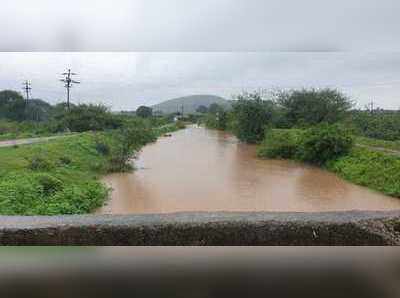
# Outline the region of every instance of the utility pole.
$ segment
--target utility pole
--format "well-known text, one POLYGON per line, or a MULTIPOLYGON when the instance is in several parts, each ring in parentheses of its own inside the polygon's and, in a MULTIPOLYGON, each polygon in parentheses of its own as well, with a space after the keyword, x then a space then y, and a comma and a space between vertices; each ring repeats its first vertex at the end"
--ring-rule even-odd
POLYGON ((372 99, 369 104, 369 109, 371 114, 375 113, 374 112, 374 103, 372 99))
POLYGON ((27 106, 29 99, 29 95, 30 91, 32 88, 31 89, 31 84, 30 82, 26 80, 23 84, 23 90, 25 91, 26 97, 25 102, 27 106))
POLYGON ((181 108, 181 114, 183 118, 184 110, 184 106, 182 103, 181 108))
POLYGON ((67 106, 68 112, 70 109, 70 88, 72 88, 72 85, 75 84, 80 84, 80 82, 72 79, 71 76, 76 75, 78 74, 71 72, 71 71, 69 68, 68 71, 61 74, 66 77, 62 79, 59 80, 65 83, 64 87, 67 89, 67 106))

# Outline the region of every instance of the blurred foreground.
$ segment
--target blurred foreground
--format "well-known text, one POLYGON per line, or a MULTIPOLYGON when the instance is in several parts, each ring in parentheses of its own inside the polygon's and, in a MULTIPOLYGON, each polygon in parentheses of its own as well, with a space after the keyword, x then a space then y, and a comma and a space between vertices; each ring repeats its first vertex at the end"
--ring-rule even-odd
POLYGON ((0 297, 133 297, 219 297, 389 297, 399 297, 400 293, 399 279, 400 275, 399 250, 390 248, 289 248, 285 247, 273 248, 199 248, 195 247, 189 248, 104 248, 8 248, 1 251, 2 266, 0 268, 0 297))

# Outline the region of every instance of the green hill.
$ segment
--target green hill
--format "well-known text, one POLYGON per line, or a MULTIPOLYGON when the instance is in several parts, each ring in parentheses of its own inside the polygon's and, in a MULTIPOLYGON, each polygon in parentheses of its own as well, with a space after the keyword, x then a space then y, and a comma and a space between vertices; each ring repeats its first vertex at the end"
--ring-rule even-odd
POLYGON ((231 107, 230 102, 223 98, 218 96, 212 95, 193 95, 189 96, 171 99, 152 106, 153 112, 161 112, 167 114, 174 113, 179 111, 180 113, 183 105, 184 114, 195 113, 197 108, 202 105, 208 107, 213 103, 216 103, 228 109, 231 107))

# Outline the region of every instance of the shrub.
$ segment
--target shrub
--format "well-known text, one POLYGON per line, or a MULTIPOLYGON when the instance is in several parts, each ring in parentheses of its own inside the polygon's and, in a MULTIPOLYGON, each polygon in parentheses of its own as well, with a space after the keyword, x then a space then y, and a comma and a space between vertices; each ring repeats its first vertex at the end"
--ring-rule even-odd
POLYGON ((11 173, 5 177, 0 180, 0 213, 6 215, 23 215, 34 214, 33 210, 37 202, 44 201, 43 196, 44 196, 42 187, 32 176, 24 175, 19 175, 11 173))
POLYGON ((266 131, 265 137, 257 152, 258 156, 262 157, 273 158, 292 159, 296 156, 299 145, 300 131, 298 130, 284 130, 270 129, 266 131))
POLYGON ((263 100, 261 94, 257 92, 252 93, 245 93, 238 96, 238 100, 233 105, 233 114, 236 119, 235 128, 235 133, 240 141, 251 143, 256 143, 262 140, 264 136, 264 128, 272 120, 274 112, 274 106, 272 102, 263 100))
POLYGON ((95 148, 97 152, 103 155, 109 155, 110 153, 110 146, 107 144, 101 141, 96 140, 95 148))
POLYGON ((67 165, 71 164, 72 160, 67 156, 61 156, 59 159, 60 164, 63 165, 67 165))
POLYGON ((34 171, 47 171, 53 168, 55 166, 54 165, 51 160, 50 160, 47 158, 42 154, 35 154, 29 161, 28 168, 34 171))
POLYGON ((306 130, 301 136, 299 149, 297 153, 297 158, 303 161, 321 165, 325 164, 329 160, 335 159, 348 153, 352 147, 353 143, 353 138, 348 132, 348 131, 337 125, 322 124, 306 130))
POLYGON ((372 112, 368 111, 353 111, 349 120, 349 125, 353 126, 357 134, 371 138, 373 138, 391 141, 400 140, 400 111, 376 111, 372 112))
POLYGON ((113 147, 110 155, 109 166, 109 171, 113 172, 116 171, 126 171, 132 169, 132 165, 129 164, 129 161, 141 147, 148 143, 152 142, 156 140, 156 134, 151 128, 141 125, 137 125, 130 127, 126 127, 117 131, 113 133, 113 137, 115 141, 115 145, 113 147))
POLYGON ((36 178, 38 182, 42 187, 45 194, 52 194, 63 189, 63 184, 61 180, 49 174, 44 173, 40 173, 36 178))
POLYGON ((70 111, 65 111, 61 110, 55 117, 59 124, 57 130, 62 131, 68 130, 76 132, 93 131, 100 131, 110 129, 114 129, 118 128, 122 126, 122 120, 118 116, 111 113, 105 106, 100 105, 84 104, 79 105, 71 107, 70 111))
POLYGON ((283 110, 285 121, 290 127, 307 127, 325 122, 332 124, 344 119, 344 118, 353 105, 353 102, 346 96, 337 90, 331 89, 304 89, 300 90, 295 90, 278 92, 276 95, 276 102, 283 110))
POLYGON ((147 118, 151 117, 153 113, 152 108, 145 106, 140 106, 136 111, 136 115, 143 118, 147 118))
POLYGON ((101 206, 108 195, 109 191, 104 185, 91 179, 89 179, 65 186, 60 179, 48 174, 34 174, 36 175, 17 173, 12 173, 0 181, 0 214, 7 215, 46 215, 69 214, 76 214, 87 213, 101 206))
POLYGON ((108 195, 109 191, 105 186, 98 182, 94 181, 88 181, 80 185, 71 185, 67 187, 62 191, 58 192, 52 197, 50 202, 43 208, 40 213, 49 214, 80 214, 90 212, 96 208, 101 207, 105 199, 108 195))
POLYGON ((371 188, 391 196, 400 197, 400 158, 380 152, 376 152, 363 148, 354 148, 350 154, 328 162, 326 167, 345 179, 357 184, 371 188))

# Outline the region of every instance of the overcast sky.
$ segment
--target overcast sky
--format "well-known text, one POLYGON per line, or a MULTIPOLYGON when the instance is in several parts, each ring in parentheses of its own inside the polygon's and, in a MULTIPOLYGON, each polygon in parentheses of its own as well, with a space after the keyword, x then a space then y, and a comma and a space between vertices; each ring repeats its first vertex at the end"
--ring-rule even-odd
POLYGON ((349 94, 362 106, 372 99, 383 108, 400 108, 400 0, 337 0, 333 1, 311 0, 100 0, 93 1, 83 0, 2 0, 0 15, 0 89, 19 89, 23 80, 32 80, 33 95, 53 103, 61 101, 66 97, 58 75, 70 67, 77 72, 82 83, 72 91, 73 100, 83 102, 102 102, 116 109, 133 109, 142 104, 151 104, 177 96, 208 93, 228 97, 244 89, 267 88, 332 87, 339 88, 349 94))
POLYGON ((338 88, 356 100, 361 108, 372 99, 379 107, 400 109, 400 52, 355 53, 351 52, 300 52, 242 53, 226 52, 142 53, 127 52, 101 53, 5 53, 0 55, 0 89, 12 89, 21 90, 22 82, 27 79, 32 82, 32 96, 54 103, 65 101, 65 90, 59 79, 62 73, 69 67, 78 74, 77 79, 83 82, 72 89, 72 99, 76 102, 88 102, 103 103, 115 109, 133 109, 142 104, 151 105, 170 98, 195 94, 216 94, 227 98, 244 90, 251 90, 261 88, 272 89, 276 88, 329 87, 338 88))
POLYGON ((90 51, 114 51, 118 50, 141 51, 286 51, 389 50, 400 50, 400 0, 225 0, 64 0, 1 0, 0 19, 0 50, 51 51, 57 50, 90 51))

